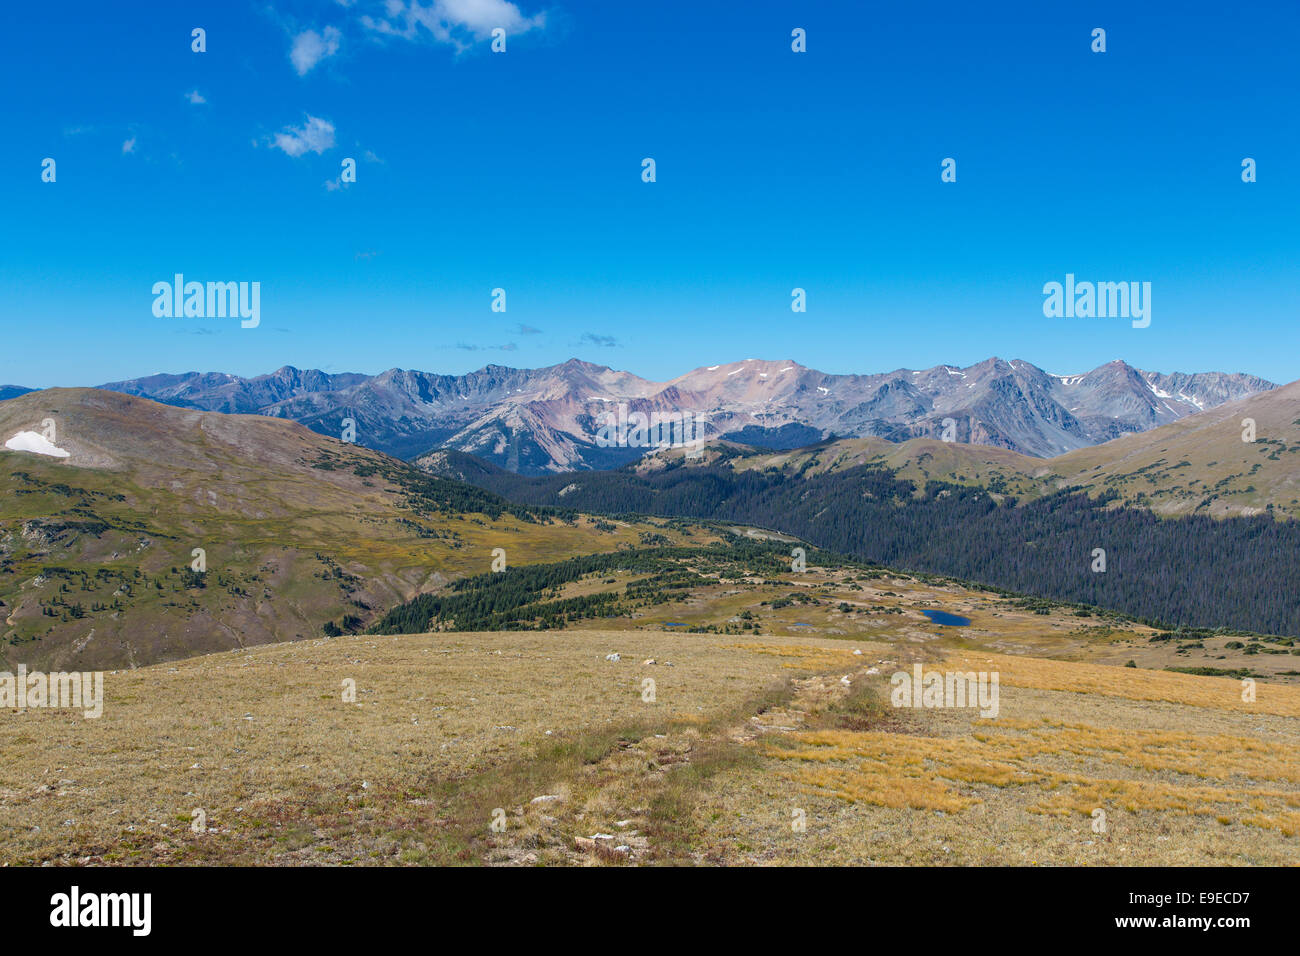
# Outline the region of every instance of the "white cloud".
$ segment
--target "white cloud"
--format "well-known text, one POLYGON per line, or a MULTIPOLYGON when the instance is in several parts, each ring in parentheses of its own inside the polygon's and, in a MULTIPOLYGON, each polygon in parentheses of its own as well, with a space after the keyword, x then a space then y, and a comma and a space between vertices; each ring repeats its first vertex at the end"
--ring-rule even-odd
POLYGON ((319 61, 337 53, 342 35, 339 30, 333 27, 325 27, 321 34, 308 29, 294 37, 290 54, 291 61, 299 76, 306 75, 319 61))
POLYGON ((517 5, 506 0, 434 0, 428 5, 422 5, 419 0, 387 0, 385 18, 362 16, 361 21, 366 28, 379 33, 416 40, 422 25, 435 40, 462 45, 458 34, 467 33, 478 39, 489 37, 493 28, 502 27, 509 37, 545 26, 545 13, 540 13, 532 17, 524 16, 517 5))
POLYGON ((137 140, 134 135, 123 142, 122 147, 122 152, 124 155, 134 153, 137 140))
POLYGON ((207 102, 197 89, 185 94, 187 101, 194 105, 201 105, 207 102))
POLYGON ((300 127, 288 127, 273 137, 273 145, 293 157, 301 156, 308 152, 320 154, 334 146, 334 125, 328 121, 308 115, 306 123, 300 127))

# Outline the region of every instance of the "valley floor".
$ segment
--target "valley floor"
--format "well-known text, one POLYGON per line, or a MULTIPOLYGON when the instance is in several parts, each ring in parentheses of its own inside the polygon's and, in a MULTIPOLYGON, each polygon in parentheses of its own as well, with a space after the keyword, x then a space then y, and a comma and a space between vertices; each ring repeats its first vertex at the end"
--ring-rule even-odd
POLYGON ((106 674, 103 717, 48 710, 0 711, 0 863, 7 864, 865 864, 1296 864, 1300 852, 1300 686, 1260 681, 1254 702, 1243 701, 1241 680, 997 653, 952 643, 588 630, 343 637, 267 646, 106 674), (997 672, 1000 685, 998 716, 986 720, 970 709, 902 709, 891 706, 889 676, 918 662, 928 669, 997 672))

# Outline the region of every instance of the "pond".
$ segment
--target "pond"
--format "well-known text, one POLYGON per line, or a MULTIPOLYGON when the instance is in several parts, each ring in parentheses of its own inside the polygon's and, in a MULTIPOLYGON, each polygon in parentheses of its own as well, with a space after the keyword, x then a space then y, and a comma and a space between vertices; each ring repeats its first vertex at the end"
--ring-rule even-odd
POLYGON ((944 626, 951 626, 960 627, 969 626, 972 621, 968 618, 937 610, 923 610, 922 613, 928 617, 934 623, 944 626))

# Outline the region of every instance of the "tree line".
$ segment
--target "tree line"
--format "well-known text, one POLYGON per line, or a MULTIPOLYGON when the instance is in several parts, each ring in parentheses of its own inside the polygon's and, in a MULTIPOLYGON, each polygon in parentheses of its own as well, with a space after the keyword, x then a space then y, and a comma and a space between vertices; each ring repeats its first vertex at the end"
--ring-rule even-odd
POLYGON ((920 488, 883 467, 862 466, 826 474, 793 476, 777 469, 738 471, 712 465, 671 467, 642 475, 630 470, 532 477, 503 473, 482 476, 483 486, 523 505, 544 506, 559 501, 558 491, 573 484, 562 499, 568 509, 628 517, 635 514, 724 520, 752 524, 793 535, 825 549, 907 571, 932 573, 1033 596, 1114 609, 1157 627, 1220 627, 1276 635, 1300 635, 1300 523, 1264 515, 1215 519, 1206 516, 1164 517, 1120 503, 1113 491, 1096 498, 1068 489, 1021 504, 1013 498, 997 499, 981 488, 931 481, 920 488), (1096 551, 1104 551, 1105 571, 1096 570, 1096 551))

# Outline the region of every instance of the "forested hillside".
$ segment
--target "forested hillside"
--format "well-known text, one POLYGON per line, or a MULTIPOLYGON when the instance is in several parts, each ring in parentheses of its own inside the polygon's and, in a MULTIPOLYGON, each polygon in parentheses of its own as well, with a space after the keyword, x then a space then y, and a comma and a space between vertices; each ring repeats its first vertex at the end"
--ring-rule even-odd
MULTIPOLYGON (((670 594, 715 581, 688 567, 692 561, 716 574, 740 576, 748 574, 777 575, 789 570, 789 548, 783 544, 739 540, 709 547, 664 547, 644 549, 623 549, 612 553, 585 555, 550 564, 515 567, 499 573, 489 572, 458 580, 444 592, 421 595, 389 612, 370 629, 379 634, 422 633, 442 628, 458 630, 523 630, 561 628, 579 620, 615 616, 639 605, 655 605, 671 599, 670 594), (562 598, 562 588, 594 573, 608 574, 630 572, 648 577, 619 591, 604 591, 562 598)), ((856 567, 836 557, 838 566, 856 567)))
POLYGON ((527 478, 503 472, 480 477, 484 486, 522 503, 559 505, 585 512, 632 513, 717 519, 749 523, 794 535, 824 548, 897 568, 941 574, 1033 595, 1117 609, 1160 626, 1227 627, 1270 634, 1300 635, 1300 595, 1292 583, 1300 579, 1300 523, 1264 515, 1214 520, 1204 516, 1161 518, 1141 509, 1118 505, 1112 493, 1092 499, 1080 492, 1062 492, 1021 504, 979 488, 932 482, 921 489, 884 469, 861 467, 828 474, 800 475, 777 471, 736 472, 726 467, 680 465, 640 476, 629 469, 612 472, 527 478), (1105 551, 1105 571, 1094 571, 1096 548, 1105 551))

